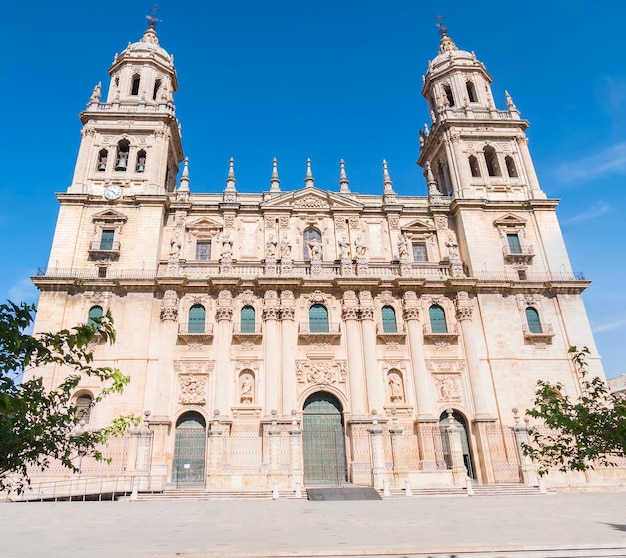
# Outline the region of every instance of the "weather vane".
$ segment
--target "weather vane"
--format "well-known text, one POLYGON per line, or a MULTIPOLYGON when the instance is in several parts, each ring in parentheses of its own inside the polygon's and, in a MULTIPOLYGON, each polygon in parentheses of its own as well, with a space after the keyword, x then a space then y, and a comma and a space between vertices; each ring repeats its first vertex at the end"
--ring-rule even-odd
POLYGON ((156 4, 152 7, 151 11, 151 15, 145 15, 148 20, 149 28, 155 29, 158 23, 162 21, 163 20, 156 18, 156 14, 159 10, 159 9, 156 4))
POLYGON ((436 26, 439 27, 439 32, 441 37, 447 36, 448 32, 448 30, 445 26, 443 22, 445 18, 445 16, 440 15, 442 14, 437 13, 434 17, 437 21, 436 26))

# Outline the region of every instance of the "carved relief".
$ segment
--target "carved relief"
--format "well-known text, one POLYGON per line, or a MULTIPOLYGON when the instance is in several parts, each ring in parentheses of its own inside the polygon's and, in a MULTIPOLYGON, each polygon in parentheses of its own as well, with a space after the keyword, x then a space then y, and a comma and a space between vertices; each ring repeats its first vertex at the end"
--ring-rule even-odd
POLYGON ((464 320, 471 319, 473 310, 473 303, 469 296, 467 292, 463 291, 459 291, 457 295, 455 302, 456 308, 456 316, 459 321, 464 320))
POLYGON ((233 314, 233 309, 230 307, 218 307, 216 310, 216 319, 217 321, 226 320, 232 320, 233 314))
POLYGON ((279 224, 280 228, 287 228, 289 225, 289 217, 287 216, 280 216, 279 219, 279 224))
POLYGON ((309 195, 296 199, 292 205, 296 208, 301 208, 306 209, 310 208, 315 209, 328 209, 329 207, 328 203, 322 199, 317 196, 312 195, 309 195))
POLYGON ((395 302, 395 298, 393 297, 393 293, 390 291, 384 291, 380 293, 379 298, 380 302, 384 305, 391 305, 395 302))
POLYGON ((235 216, 231 214, 226 214, 228 215, 224 215, 224 227, 229 228, 233 228, 234 224, 235 216))
POLYGON ((245 371, 240 374, 240 403, 245 404, 254 404, 254 375, 249 371, 245 371))
POLYGON ((204 405, 206 402, 206 376, 189 374, 179 376, 180 388, 179 403, 186 405, 194 404, 197 405, 204 405))
POLYGON ((176 291, 172 290, 167 290, 164 294, 163 298, 161 302, 160 318, 162 321, 173 320, 177 320, 178 316, 178 304, 179 300, 176 291))
POLYGON ((242 342, 239 346, 242 351, 251 351, 255 349, 255 344, 252 342, 242 342))
POLYGON ((347 366, 345 360, 326 360, 322 361, 308 360, 296 360, 296 377, 298 382, 302 384, 323 385, 335 385, 339 383, 345 383, 347 374, 347 366))
POLYGON ((349 225, 351 229, 354 229, 359 228, 360 224, 360 220, 358 216, 352 216, 350 217, 349 218, 349 225))
POLYGON ((399 217, 397 216, 389 216, 389 223, 390 229, 395 230, 399 229, 399 217))
POLYGON ((429 359, 425 359, 426 369, 433 373, 462 373, 465 369, 465 360, 459 359, 439 359, 435 360, 429 359))
POLYGON ((241 293, 238 298, 241 302, 242 305, 253 305, 256 301, 256 297, 253 291, 251 290, 246 290, 241 293))
POLYGON ((434 220, 437 230, 447 230, 448 228, 448 217, 444 215, 439 215, 439 214, 434 216, 434 220))
POLYGON ((317 289, 316 291, 309 296, 309 300, 311 304, 326 304, 327 298, 327 296, 317 289))
POLYGON ((402 376, 399 371, 394 369, 388 372, 387 377, 387 383, 389 387, 389 398, 392 403, 400 403, 404 401, 404 392, 402 376))
POLYGON ((460 385, 459 386, 460 377, 455 375, 445 374, 447 375, 436 376, 435 379, 438 398, 439 402, 459 401, 462 399, 460 385))

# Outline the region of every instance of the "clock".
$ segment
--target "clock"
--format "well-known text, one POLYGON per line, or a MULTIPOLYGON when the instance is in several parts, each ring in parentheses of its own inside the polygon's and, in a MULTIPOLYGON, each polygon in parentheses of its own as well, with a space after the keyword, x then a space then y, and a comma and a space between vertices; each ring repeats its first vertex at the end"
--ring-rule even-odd
POLYGON ((114 200, 119 199, 122 195, 122 188, 118 185, 111 185, 104 190, 104 197, 108 200, 114 200))

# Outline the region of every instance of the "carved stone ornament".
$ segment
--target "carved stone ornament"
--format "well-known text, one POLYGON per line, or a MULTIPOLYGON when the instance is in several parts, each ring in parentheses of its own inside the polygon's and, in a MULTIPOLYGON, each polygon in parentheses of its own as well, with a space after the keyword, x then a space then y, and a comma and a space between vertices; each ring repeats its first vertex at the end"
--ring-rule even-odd
POLYGON ((265 306, 263 309, 263 320, 278 320, 280 316, 280 308, 276 306, 265 306))
POLYGON ((246 290, 241 293, 238 297, 242 304, 243 305, 252 305, 256 302, 256 297, 253 291, 251 290, 246 290))
POLYGON ((343 320, 357 320, 359 317, 359 312, 357 307, 351 306, 344 306, 342 310, 342 316, 343 320))
POLYGON ((282 290, 280 296, 281 300, 294 300, 294 295, 292 291, 290 290, 282 290))
POLYGON ((216 319, 217 321, 228 320, 232 320, 233 315, 233 311, 232 307, 218 307, 216 310, 216 319))
POLYGON ((224 227, 227 228, 233 228, 234 224, 235 216, 231 214, 226 214, 228 215, 224 215, 224 227))
POLYGON ((326 304, 327 298, 327 296, 317 289, 316 291, 309 296, 309 300, 311 304, 326 304))
POLYGON ((465 360, 461 359, 425 359, 426 369, 433 373, 462 373, 465 369, 465 360))
POLYGON ((450 350, 451 346, 450 342, 446 341, 436 341, 435 340, 434 345, 435 350, 450 350))
POLYGON ((334 220, 334 225, 336 230, 344 230, 346 227, 346 223, 345 218, 339 217, 335 217, 334 220))
POLYGON ((439 214, 434 216, 434 220, 437 230, 447 230, 448 228, 448 217, 445 215, 439 215, 439 214))
POLYGON ((279 219, 279 224, 280 228, 287 228, 289 225, 289 217, 287 216, 280 216, 279 219))
POLYGON ((419 308, 417 307, 411 306, 407 306, 405 305, 403 309, 403 316, 405 321, 412 320, 419 320, 420 318, 419 308))
POLYGON ((281 319, 286 320, 294 320, 295 318, 295 308, 292 306, 281 306, 280 309, 280 315, 281 319))
POLYGON ((401 374, 398 371, 394 370, 388 373, 387 379, 387 383, 389 387, 389 398, 392 403, 400 403, 404 401, 404 394, 403 383, 401 374))
POLYGON ((408 300, 417 300, 418 298, 416 292, 412 291, 405 291, 403 298, 405 301, 408 300))
POLYGON ((460 291, 457 295, 455 302, 456 308, 456 316, 459 321, 464 320, 472 319, 473 305, 472 301, 469 297, 468 292, 460 291))
POLYGON ((232 295, 230 291, 225 289, 226 290, 221 290, 218 295, 218 299, 221 301, 229 300, 228 301, 232 300, 232 295))
POLYGON ((360 220, 358 216, 352 216, 350 217, 349 218, 349 225, 351 229, 354 229, 359 228, 360 222, 360 220))
POLYGON ((276 218, 274 216, 270 216, 269 215, 265 216, 265 227, 273 229, 273 226, 274 228, 276 222, 276 218))
POLYGON ((395 342, 387 342, 385 346, 385 349, 388 350, 395 351, 399 350, 400 346, 399 343, 394 341, 395 342))
POLYGON ((323 199, 317 196, 313 195, 308 195, 297 199, 293 202, 293 207, 297 208, 308 209, 328 209, 329 207, 328 203, 323 199))
POLYGON ((175 321, 178 317, 178 304, 179 300, 176 291, 172 290, 166 290, 163 297, 161 301, 160 319, 163 321, 171 320, 175 321))
POLYGON ((373 320, 374 318, 374 308, 372 307, 361 307, 361 312, 360 310, 361 318, 361 319, 366 320, 373 320))
POLYGON ((179 375, 180 390, 179 401, 180 404, 189 405, 204 405, 206 402, 206 382, 207 376, 203 375, 189 374, 179 375))
POLYGON ((345 382, 347 374, 347 368, 346 361, 342 360, 323 361, 301 360, 296 360, 296 375, 298 383, 305 383, 315 385, 332 385, 345 382))
POLYGON ((240 403, 245 404, 252 404, 254 401, 254 378, 251 373, 243 373, 240 378, 240 403))
POLYGON ((243 351, 251 351, 255 349, 255 344, 252 342, 247 341, 245 342, 240 343, 239 348, 243 351))
POLYGON ((395 299, 392 292, 390 291, 384 291, 380 293, 379 298, 380 302, 384 305, 392 305, 395 301, 395 299))
POLYGON ((395 230, 399 229, 399 217, 397 216, 389 216, 389 223, 390 229, 395 230))

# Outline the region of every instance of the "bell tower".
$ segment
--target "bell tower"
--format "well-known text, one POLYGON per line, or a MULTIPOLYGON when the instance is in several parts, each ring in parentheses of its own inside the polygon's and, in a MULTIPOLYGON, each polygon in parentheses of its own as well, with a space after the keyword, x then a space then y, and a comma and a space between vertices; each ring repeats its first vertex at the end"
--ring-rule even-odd
POLYGON ((149 25, 139 42, 129 44, 121 54, 117 55, 108 71, 110 79, 106 101, 102 97, 101 84, 96 85, 85 110, 80 115, 83 126, 81 133, 82 139, 73 179, 67 193, 103 196, 109 201, 127 195, 165 194, 174 192, 179 165, 183 160, 180 126, 176 117, 173 96, 178 87, 177 78, 172 56, 159 45, 156 27, 158 20, 153 16, 148 16, 149 25))
POLYGON ((440 21, 438 25, 441 38, 438 55, 429 63, 427 72, 423 79, 422 95, 427 99, 432 124, 420 131, 420 154, 418 165, 425 169, 430 165, 441 194, 459 199, 521 200, 528 199, 545 199, 545 194, 541 191, 527 146, 526 129, 530 123, 522 119, 510 95, 506 93, 507 110, 498 110, 495 105, 491 89, 492 78, 473 52, 459 50, 448 34, 447 28, 440 21))

